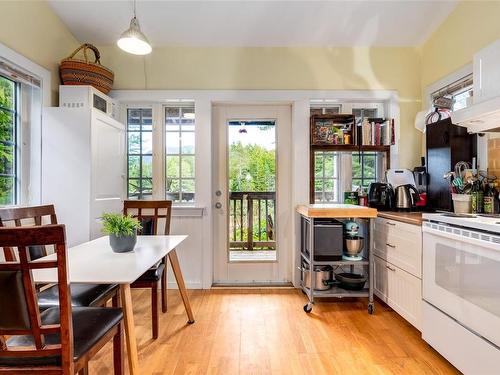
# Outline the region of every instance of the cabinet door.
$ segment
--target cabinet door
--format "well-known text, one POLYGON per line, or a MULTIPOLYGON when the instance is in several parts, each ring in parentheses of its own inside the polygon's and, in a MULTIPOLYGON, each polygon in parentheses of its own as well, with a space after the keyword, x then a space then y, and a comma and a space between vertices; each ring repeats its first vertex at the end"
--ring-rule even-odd
POLYGON ((382 259, 375 255, 374 260, 374 293, 381 299, 386 303, 388 302, 387 289, 388 291, 388 274, 389 270, 386 267, 387 263, 382 259))
POLYGON ((478 52, 474 56, 473 71, 474 93, 474 103, 477 103, 496 97, 500 95, 500 68, 498 62, 500 58, 500 41, 496 41, 478 52))
POLYGON ((387 262, 386 267, 388 271, 387 276, 388 281, 387 286, 388 304, 399 314, 419 330, 421 329, 422 289, 421 284, 421 280, 401 269, 387 262))
POLYGON ((126 164, 125 141, 125 129, 124 125, 104 115, 94 112, 92 127, 92 175, 91 214, 91 237, 94 238, 101 236, 101 231, 100 218, 103 212, 120 212, 122 209, 122 202, 125 195, 125 178, 126 174, 125 169, 126 164))

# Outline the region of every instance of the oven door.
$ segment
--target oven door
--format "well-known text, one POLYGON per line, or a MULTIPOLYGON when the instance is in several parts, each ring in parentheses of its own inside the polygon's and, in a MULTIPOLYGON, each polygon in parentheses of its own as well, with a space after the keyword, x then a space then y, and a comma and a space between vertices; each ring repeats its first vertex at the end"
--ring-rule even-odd
POLYGON ((423 299, 450 316, 462 325, 500 347, 500 236, 439 224, 424 222, 423 227, 423 299))

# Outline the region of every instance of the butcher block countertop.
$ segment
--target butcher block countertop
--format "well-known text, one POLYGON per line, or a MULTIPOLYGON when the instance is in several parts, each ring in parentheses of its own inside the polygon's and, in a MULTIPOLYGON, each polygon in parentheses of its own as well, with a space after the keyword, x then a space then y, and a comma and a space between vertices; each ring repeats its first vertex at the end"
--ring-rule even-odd
POLYGON ((421 226, 422 224, 422 212, 404 212, 384 211, 378 211, 378 217, 380 217, 391 220, 398 221, 410 224, 421 226))
POLYGON ((305 217, 314 218, 377 218, 377 209, 361 206, 345 204, 309 204, 307 205, 301 205, 297 207, 297 212, 305 217))

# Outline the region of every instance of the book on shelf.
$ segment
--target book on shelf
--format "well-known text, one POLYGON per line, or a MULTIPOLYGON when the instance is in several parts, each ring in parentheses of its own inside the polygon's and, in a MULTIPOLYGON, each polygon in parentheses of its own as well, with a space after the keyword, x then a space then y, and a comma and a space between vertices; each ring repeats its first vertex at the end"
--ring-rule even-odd
POLYGON ((380 146, 386 146, 393 145, 395 141, 394 120, 392 119, 369 119, 365 118, 361 125, 361 145, 380 146))

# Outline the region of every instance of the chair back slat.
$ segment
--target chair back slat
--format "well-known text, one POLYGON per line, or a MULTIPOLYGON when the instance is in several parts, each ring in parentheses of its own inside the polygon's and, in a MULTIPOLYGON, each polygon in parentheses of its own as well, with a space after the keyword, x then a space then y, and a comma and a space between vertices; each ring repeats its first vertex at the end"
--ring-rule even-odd
MULTIPOLYGON (((41 206, 14 207, 0 208, 0 227, 14 226, 19 227, 29 225, 57 224, 57 219, 53 205, 39 205, 41 206)), ((41 246, 30 246, 29 251, 30 259, 33 260, 46 256, 48 253, 46 246, 41 246)), ((5 247, 4 250, 4 256, 5 260, 10 261, 15 260, 15 253, 11 248, 5 247)))
POLYGON ((33 347, 9 347, 8 342, 3 341, 0 350, 0 357, 39 357, 61 355, 61 366, 64 370, 73 368, 73 353, 71 307, 71 302, 67 272, 67 262, 65 240, 65 225, 47 225, 45 226, 15 227, 0 227, 0 248, 8 247, 17 252, 17 261, 10 261, 0 262, 0 306, 10 306, 0 314, 0 335, 12 336, 21 335, 30 335, 33 339, 33 347), (60 316, 60 324, 42 325, 35 286, 32 270, 43 268, 57 268, 60 316), (56 252, 56 261, 34 262, 29 258, 29 246, 42 246, 53 245, 56 252), (61 344, 55 345, 45 345, 45 338, 46 334, 59 334, 61 344))
POLYGON ((158 235, 162 234, 166 235, 170 234, 170 229, 172 205, 172 201, 168 200, 125 200, 123 212, 125 215, 129 215, 138 219, 143 226, 142 234, 158 235))

